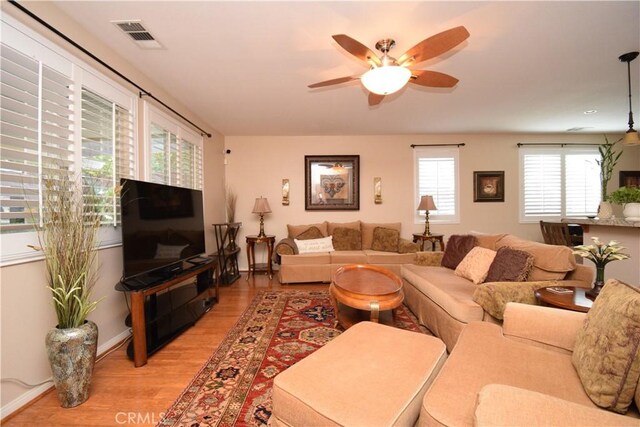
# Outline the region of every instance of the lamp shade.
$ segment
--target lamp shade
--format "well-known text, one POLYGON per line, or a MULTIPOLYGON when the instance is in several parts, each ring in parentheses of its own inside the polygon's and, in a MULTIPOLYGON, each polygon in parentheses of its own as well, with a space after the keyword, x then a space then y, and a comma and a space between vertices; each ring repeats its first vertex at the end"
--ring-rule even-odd
POLYGON ((423 210, 428 211, 437 209, 434 202, 433 197, 430 195, 423 195, 425 196, 421 196, 421 199, 418 207, 417 210, 423 210))
POLYGON ((639 135, 637 131, 633 129, 629 129, 625 134, 623 138, 623 144, 627 146, 631 146, 640 145, 640 140, 639 135))
POLYGON ((411 71, 405 67, 394 65, 389 65, 380 67, 373 68, 362 75, 361 80, 363 84, 369 91, 379 95, 387 95, 396 92, 406 85, 411 76, 411 71))
POLYGON ((261 214, 270 213, 272 212, 267 199, 262 197, 258 198, 256 198, 252 213, 261 214))

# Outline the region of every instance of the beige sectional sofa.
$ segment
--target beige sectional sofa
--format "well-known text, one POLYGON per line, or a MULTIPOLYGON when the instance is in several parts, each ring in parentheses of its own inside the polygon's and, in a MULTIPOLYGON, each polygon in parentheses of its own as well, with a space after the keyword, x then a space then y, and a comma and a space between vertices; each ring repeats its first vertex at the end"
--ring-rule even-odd
POLYGON ((382 266, 400 275, 402 264, 414 262, 418 248, 416 244, 400 237, 401 223, 369 223, 358 221, 343 223, 326 222, 301 225, 288 225, 288 237, 278 242, 274 251, 276 260, 280 264, 279 273, 280 282, 286 284, 316 282, 331 283, 332 275, 340 266, 352 264, 372 264, 382 266), (308 253, 299 254, 294 239, 301 238, 333 236, 334 245, 339 249, 330 252, 308 253), (381 247, 386 250, 376 250, 376 237, 384 232, 389 234, 389 230, 396 232, 397 241, 392 239, 391 244, 387 239, 381 247), (338 241, 337 236, 344 236, 348 234, 350 238, 346 244, 344 239, 338 241))
MULTIPOLYGON (((498 282, 475 284, 466 278, 456 275, 453 269, 440 266, 443 256, 443 252, 422 252, 417 255, 415 263, 402 265, 401 274, 404 285, 405 303, 416 316, 419 322, 444 341, 449 351, 453 349, 463 328, 470 322, 483 320, 500 324, 505 305, 509 302, 517 302, 536 304, 534 291, 539 288, 549 286, 572 286, 590 288, 593 278, 593 268, 577 264, 570 248, 562 246, 550 245, 529 241, 510 235, 475 235, 478 246, 492 250, 507 247, 526 252, 533 256, 533 267, 526 282, 498 282)), ((446 250, 453 248, 450 240, 446 250)))

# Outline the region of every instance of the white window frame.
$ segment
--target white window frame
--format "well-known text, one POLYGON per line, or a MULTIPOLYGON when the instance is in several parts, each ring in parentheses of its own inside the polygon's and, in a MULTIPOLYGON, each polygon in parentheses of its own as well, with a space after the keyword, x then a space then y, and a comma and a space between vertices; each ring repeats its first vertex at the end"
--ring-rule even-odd
MULTIPOLYGON (((519 150, 519 184, 521 189, 519 197, 519 223, 536 223, 540 221, 557 221, 568 216, 566 213, 567 209, 566 192, 566 174, 565 165, 566 163, 565 156, 569 154, 580 154, 591 153, 598 154, 597 146, 580 145, 574 144, 576 146, 564 146, 558 143, 558 146, 546 147, 521 147, 519 150), (544 215, 525 215, 525 188, 524 159, 526 154, 556 154, 560 155, 560 215, 554 215, 550 214, 544 215)), ((598 192, 598 199, 602 193, 598 192)))
MULTIPOLYGON (((178 140, 186 140, 200 148, 202 155, 202 161, 204 161, 204 148, 203 137, 190 129, 177 120, 161 111, 146 100, 143 105, 145 142, 145 148, 144 152, 145 160, 145 180, 152 183, 152 155, 151 126, 152 122, 159 126, 177 136, 178 140)), ((202 174, 200 188, 195 188, 204 192, 205 182, 203 172, 202 174)), ((201 163, 201 171, 203 166, 201 163)))
MULTIPOLYGON (((421 195, 419 191, 419 159, 427 157, 437 158, 440 157, 453 157, 454 161, 454 176, 455 182, 454 189, 455 193, 454 195, 455 213, 452 215, 439 215, 435 211, 429 213, 429 222, 443 224, 460 224, 460 189, 459 156, 459 146, 441 147, 432 147, 426 146, 424 147, 414 147, 414 202, 413 211, 415 224, 424 224, 425 220, 424 214, 417 211, 421 195)), ((435 202, 437 208, 437 200, 435 202)))
MULTIPOLYGON (((135 172, 136 176, 139 169, 137 155, 138 150, 137 129, 137 111, 138 107, 136 94, 107 77, 87 63, 58 46, 45 37, 28 28, 18 21, 7 14, 3 14, 0 18, 2 37, 2 42, 25 54, 43 62, 48 66, 70 77, 73 82, 74 100, 74 133, 73 137, 74 153, 74 174, 80 174, 82 162, 81 137, 81 88, 84 82, 93 89, 100 92, 114 94, 118 98, 117 102, 131 105, 131 111, 133 115, 133 133, 135 172), (128 101, 122 99, 124 93, 128 101)), ((38 246, 37 232, 33 231, 0 234, 0 266, 16 264, 43 259, 42 253, 31 249, 29 245, 38 246)), ((121 244, 121 234, 118 228, 111 226, 102 226, 98 236, 99 248, 113 247, 121 244)))

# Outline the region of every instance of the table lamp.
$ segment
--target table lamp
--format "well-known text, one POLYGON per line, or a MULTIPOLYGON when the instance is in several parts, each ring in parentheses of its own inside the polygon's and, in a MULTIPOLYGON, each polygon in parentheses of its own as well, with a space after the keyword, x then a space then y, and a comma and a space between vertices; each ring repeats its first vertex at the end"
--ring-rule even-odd
POLYGON ((260 198, 256 198, 252 213, 260 214, 260 231, 258 235, 259 238, 267 237, 264 231, 264 222, 263 218, 265 213, 270 213, 272 212, 267 199, 262 197, 258 197, 260 198))
POLYGON ((433 197, 429 195, 425 195, 421 197, 419 205, 417 209, 418 211, 423 210, 425 211, 425 229, 423 235, 428 236, 430 235, 429 226, 429 210, 435 210, 437 209, 433 200, 433 197))

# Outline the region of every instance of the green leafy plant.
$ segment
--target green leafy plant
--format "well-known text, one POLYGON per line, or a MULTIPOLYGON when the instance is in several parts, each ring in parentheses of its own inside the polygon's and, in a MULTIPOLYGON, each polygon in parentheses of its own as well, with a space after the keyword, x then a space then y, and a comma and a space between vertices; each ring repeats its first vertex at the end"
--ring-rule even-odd
POLYGON ((52 293, 54 307, 60 329, 79 327, 84 323, 88 314, 94 310, 99 301, 92 301, 91 292, 96 280, 96 271, 93 267, 96 259, 97 236, 100 226, 100 214, 95 207, 100 204, 92 200, 91 194, 86 194, 90 186, 85 185, 85 195, 82 194, 81 186, 72 180, 69 174, 62 171, 56 176, 42 178, 43 196, 42 202, 43 220, 41 226, 37 225, 40 221, 35 221, 39 247, 31 246, 32 248, 44 252, 48 287, 52 293))
POLYGON ((608 200, 613 203, 617 204, 622 205, 629 203, 640 203, 640 187, 627 187, 623 186, 613 192, 608 196, 608 200))
POLYGON ((617 152, 614 149, 615 144, 621 140, 610 143, 605 134, 605 139, 606 143, 598 146, 598 149, 602 159, 596 161, 600 168, 601 193, 602 201, 607 201, 607 187, 612 175, 614 169, 623 151, 617 152))

